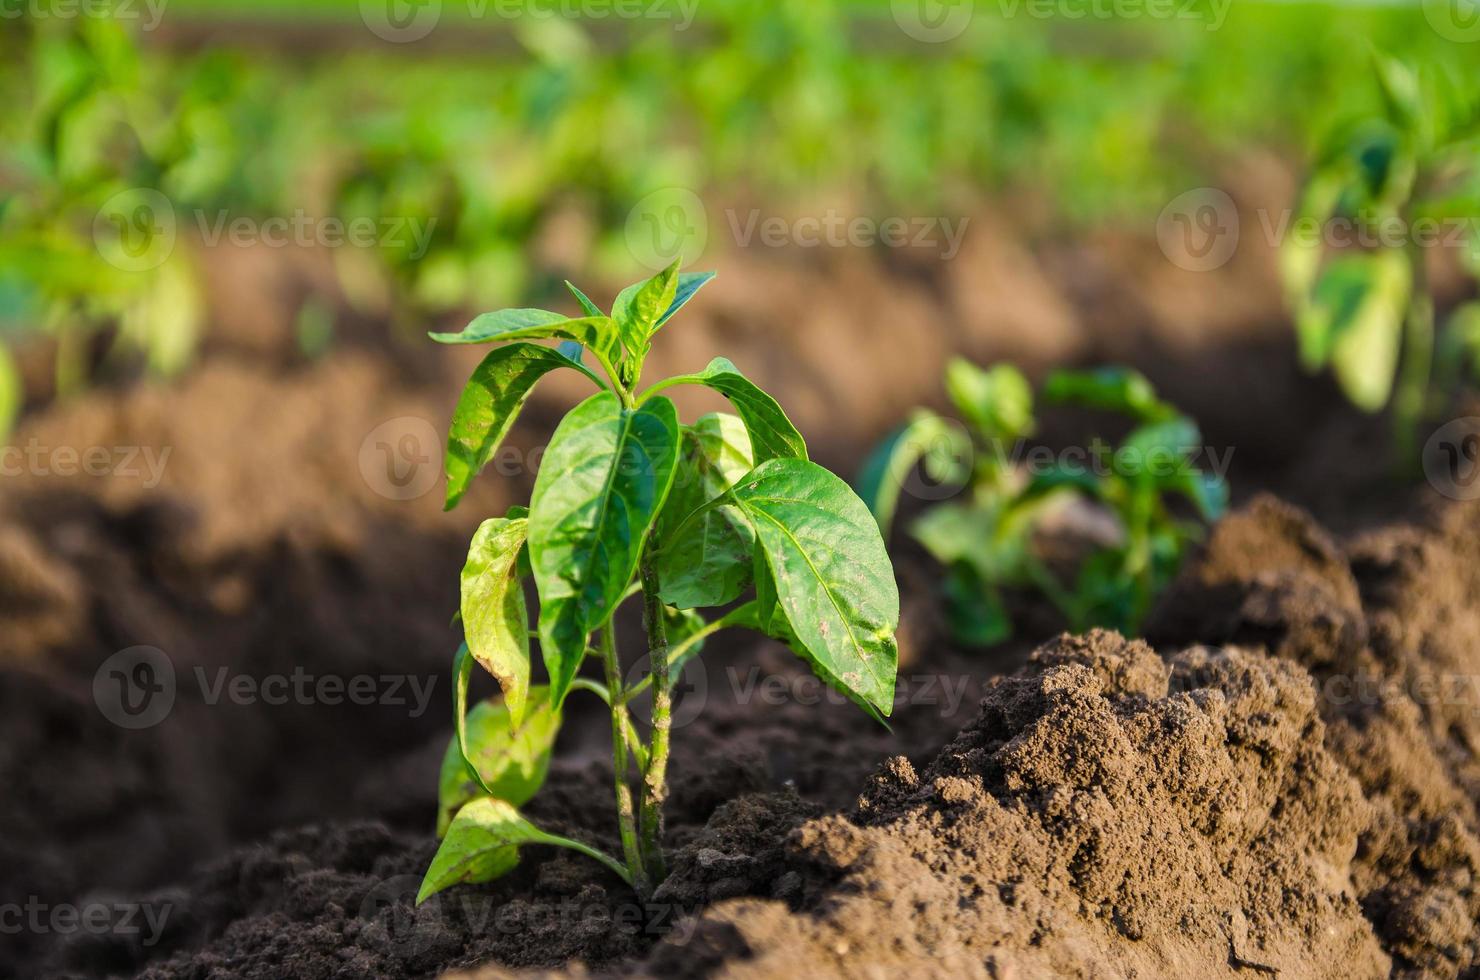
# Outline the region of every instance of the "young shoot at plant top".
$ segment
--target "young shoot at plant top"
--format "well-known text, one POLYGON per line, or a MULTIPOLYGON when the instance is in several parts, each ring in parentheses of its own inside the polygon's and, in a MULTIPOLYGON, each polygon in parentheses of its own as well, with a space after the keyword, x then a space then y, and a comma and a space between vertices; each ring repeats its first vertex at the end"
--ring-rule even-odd
POLYGON ((459 334, 431 334, 439 343, 501 343, 475 370, 454 412, 446 451, 447 507, 453 508, 505 437, 536 382, 553 370, 585 374, 598 391, 569 412, 553 433, 528 505, 483 522, 472 541, 461 579, 461 620, 466 640, 454 657, 456 735, 444 758, 439 789, 439 849, 425 877, 417 901, 455 884, 487 882, 514 868, 522 844, 551 844, 575 849, 607 865, 646 899, 667 875, 662 843, 674 678, 707 637, 728 626, 753 629, 787 643, 824 680, 877 717, 891 712, 897 663, 898 591, 882 538, 869 510, 843 480, 808 459, 805 441, 776 402, 722 357, 700 371, 638 386, 653 337, 714 274, 679 274, 678 264, 619 293, 609 316, 568 283, 584 315, 576 318, 529 308, 480 315, 459 334), (579 690, 599 697, 610 709, 621 859, 537 828, 517 811, 543 783, 566 697, 579 690), (641 597, 651 674, 625 687, 612 618, 625 599, 641 597), (679 385, 703 385, 728 397, 736 414, 715 413, 683 425, 664 390, 679 385), (539 599, 538 636, 549 685, 531 684, 530 630, 522 581, 532 576, 539 599), (470 676, 475 662, 497 678, 503 697, 466 709, 470 676), (629 701, 650 687, 652 724, 645 742, 629 716, 629 701), (588 657, 601 665, 605 683, 578 675, 588 657), (695 610, 728 607, 711 621, 695 610), (582 363, 589 351, 605 378, 582 363), (529 342, 561 340, 558 349, 529 342))

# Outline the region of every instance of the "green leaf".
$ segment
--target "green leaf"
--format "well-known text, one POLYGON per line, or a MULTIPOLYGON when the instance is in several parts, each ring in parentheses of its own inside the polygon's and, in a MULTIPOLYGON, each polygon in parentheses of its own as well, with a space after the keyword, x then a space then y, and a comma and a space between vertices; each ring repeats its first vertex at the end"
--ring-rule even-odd
POLYGON ((1201 446, 1201 435, 1197 425, 1188 417, 1180 416, 1173 419, 1142 426, 1132 431, 1112 457, 1117 474, 1134 479, 1143 479, 1159 476, 1154 470, 1170 464, 1171 470, 1165 475, 1169 477, 1178 472, 1190 472, 1194 469, 1187 458, 1201 446))
POLYGON ((530 677, 528 616, 519 570, 519 555, 524 546, 528 529, 527 510, 515 507, 507 518, 485 520, 474 535, 461 576, 461 614, 467 646, 475 660, 498 680, 515 725, 522 723, 530 677))
POLYGON ((712 271, 699 273, 684 273, 679 276, 677 288, 673 301, 668 308, 657 321, 653 329, 654 334, 684 306, 688 303, 703 286, 716 277, 716 273, 712 271))
POLYGON ((781 458, 762 463, 732 491, 732 497, 752 524, 774 594, 775 609, 797 640, 796 650, 822 679, 864 704, 888 715, 892 709, 897 659, 896 632, 900 603, 892 568, 877 525, 869 511, 843 480, 807 460, 781 458))
POLYGON ((575 319, 556 313, 533 309, 508 309, 478 316, 459 333, 429 333, 432 340, 446 344, 470 344, 553 338, 573 341, 607 356, 616 353, 618 342, 617 326, 610 318, 597 316, 575 319))
POLYGON ((1158 398, 1151 383, 1140 373, 1129 368, 1111 367, 1087 371, 1056 371, 1047 378, 1042 391, 1046 400, 1058 403, 1072 403, 1095 409, 1124 413, 1146 422, 1166 420, 1178 414, 1176 409, 1158 398))
POLYGON ((1418 131, 1426 114, 1423 109, 1423 95, 1417 74, 1411 67, 1397 59, 1374 51, 1373 58, 1380 89, 1390 120, 1406 129, 1418 131))
MULTIPOLYGON (((675 648, 700 632, 708 625, 703 616, 691 609, 680 609, 664 605, 663 614, 665 626, 665 634, 671 649, 675 648)), ((704 640, 700 639, 689 648, 689 658, 702 650, 704 640)))
POLYGON ((755 460, 759 463, 776 458, 807 459, 806 442, 773 397, 750 381, 726 358, 716 357, 701 373, 673 377, 661 383, 661 387, 683 384, 703 385, 717 391, 727 397, 747 427, 755 460))
POLYGON ((966 421, 974 427, 983 441, 1000 440, 1014 440, 1030 434, 1034 426, 1032 390, 1025 376, 1011 364, 997 364, 985 370, 961 358, 954 358, 946 365, 946 390, 966 421))
POLYGON ((663 601, 679 608, 720 606, 737 599, 750 582, 753 534, 747 521, 734 507, 724 506, 707 510, 692 521, 685 520, 700 507, 727 491, 753 467, 750 439, 743 422, 736 416, 718 413, 703 416, 692 425, 683 427, 678 474, 655 530, 661 548, 656 563, 663 601))
POLYGON ((1327 266, 1316 286, 1311 303, 1298 324, 1306 363, 1319 365, 1329 360, 1346 396, 1360 409, 1375 412, 1388 402, 1397 368, 1404 318, 1411 287, 1408 259, 1398 250, 1339 257, 1327 266))
POLYGON ((1456 387, 1467 374, 1474 381, 1480 381, 1480 302, 1471 301, 1460 306, 1450 314, 1446 328, 1441 335, 1438 347, 1436 378, 1437 387, 1443 390, 1456 387))
POLYGON ((1048 498, 1024 494, 1014 499, 941 504, 927 510, 910 527, 911 534, 942 564, 949 567, 963 563, 970 564, 983 578, 998 584, 1022 582, 1032 532, 1048 498))
POLYGON ((1292 230, 1281 243, 1278 258, 1288 303, 1297 316, 1309 301, 1309 295, 1319 273, 1324 254, 1324 244, 1320 235, 1294 231, 1309 226, 1323 229, 1338 207, 1346 182, 1344 174, 1328 170, 1315 173, 1302 195, 1300 208, 1291 223, 1292 230))
POLYGON ((532 567, 541 602, 540 635, 556 706, 560 706, 584 656, 588 635, 614 611, 636 570, 644 540, 670 490, 677 464, 679 431, 675 406, 666 398, 653 399, 638 410, 625 410, 615 395, 604 391, 584 401, 565 417, 552 437, 533 488, 528 537, 532 567))
POLYGON ((576 299, 586 316, 595 318, 604 316, 603 311, 582 291, 568 280, 564 283, 576 299))
POLYGON ((1190 500, 1203 518, 1211 522, 1220 519, 1227 510, 1229 502, 1229 489, 1226 481, 1214 474, 1195 470, 1185 470, 1159 482, 1159 487, 1166 491, 1178 493, 1190 500))
POLYGON ((520 725, 513 720, 506 704, 496 700, 479 702, 466 717, 465 743, 461 746, 456 736, 450 741, 442 763, 439 784, 438 838, 445 835, 456 812, 466 803, 486 793, 518 807, 535 795, 546 778, 550 757, 562 718, 550 705, 547 687, 537 686, 529 691, 527 716, 520 725))
POLYGON ((987 546, 995 530, 995 513, 989 508, 963 503, 946 502, 928 509, 909 526, 910 533, 941 564, 949 566, 978 554, 987 546))
POLYGON ((675 262, 664 271, 643 282, 627 287, 617 297, 613 305, 612 318, 616 322, 624 347, 631 357, 641 359, 647 352, 651 335, 656 329, 660 318, 673 304, 677 295, 679 262, 675 262))
POLYGON ((452 418, 444 463, 447 480, 445 509, 452 510, 464 496, 471 481, 493 456, 512 427, 535 384, 548 373, 559 368, 574 368, 587 376, 599 387, 604 387, 598 378, 583 366, 557 351, 531 343, 516 343, 492 351, 476 368, 464 389, 452 418))
POLYGON ((531 843, 567 847, 601 861, 630 884, 630 875, 616 861, 585 844, 541 831, 507 802, 491 797, 483 797, 466 804, 456 814, 425 876, 416 900, 419 904, 438 892, 459 883, 481 883, 493 880, 511 871, 519 863, 518 848, 531 843))
POLYGON ((484 791, 489 792, 488 787, 482 784, 482 776, 468 759, 467 716, 467 701, 472 669, 475 663, 465 642, 459 646, 454 658, 453 676, 454 680, 454 723, 455 733, 454 740, 464 758, 466 771, 477 780, 484 791))
POLYGON ((1065 490, 1075 490, 1093 498, 1103 497, 1103 489, 1100 479, 1086 467, 1071 467, 1052 465, 1039 470, 1034 473, 1024 494, 1030 497, 1041 497, 1065 490))
POLYGON ((866 461, 857 481, 858 492, 874 516, 883 535, 889 535, 903 486, 916 464, 924 459, 929 475, 943 483, 948 482, 964 485, 970 475, 968 461, 974 450, 967 434, 955 424, 931 412, 922 410, 915 413, 912 420, 877 446, 866 461))
POLYGON ((19 414, 24 398, 24 383, 14 358, 7 346, 0 344, 0 440, 6 439, 11 431, 19 414))

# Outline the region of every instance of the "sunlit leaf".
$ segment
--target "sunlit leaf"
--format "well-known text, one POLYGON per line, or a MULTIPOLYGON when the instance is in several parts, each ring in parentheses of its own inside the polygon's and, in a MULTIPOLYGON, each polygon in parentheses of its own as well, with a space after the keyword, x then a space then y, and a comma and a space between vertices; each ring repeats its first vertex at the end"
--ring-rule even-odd
POLYGON ((775 610, 784 617, 799 645, 795 650, 830 684, 887 716, 892 709, 897 657, 895 635, 899 613, 898 591, 889 559, 873 516, 843 480, 814 463, 783 457, 761 464, 733 490, 733 498, 751 523, 775 596, 775 610))
POLYGON ((679 430, 675 408, 667 398, 654 398, 638 410, 625 409, 615 395, 605 391, 582 402, 564 418, 554 434, 542 462, 532 495, 528 540, 533 571, 541 602, 539 629, 544 660, 550 676, 555 704, 559 706, 584 657, 589 633, 612 613, 635 572, 644 540, 668 494, 676 470, 679 430))

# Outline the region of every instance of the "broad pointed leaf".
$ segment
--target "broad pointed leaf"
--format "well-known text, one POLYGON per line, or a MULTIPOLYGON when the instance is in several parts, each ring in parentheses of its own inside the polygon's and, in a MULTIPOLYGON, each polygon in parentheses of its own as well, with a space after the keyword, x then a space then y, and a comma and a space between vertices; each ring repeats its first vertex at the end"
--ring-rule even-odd
POLYGON ((456 814, 425 876, 417 897, 418 904, 440 891, 459 883, 480 883, 493 880, 511 871, 519 863, 518 847, 531 844, 555 845, 569 848, 597 859, 630 882, 627 872, 611 858, 582 843, 543 832, 505 801, 491 797, 483 797, 466 804, 456 814))
POLYGON ((570 318, 557 313, 531 309, 511 309, 479 315, 459 333, 444 333, 434 332, 429 335, 435 341, 446 344, 470 344, 553 338, 577 342, 588 348, 610 355, 617 350, 617 328, 610 318, 597 316, 570 318))
POLYGON ((601 310, 583 291, 567 280, 564 284, 576 299, 587 317, 600 317, 605 315, 601 310))
POLYGON ((529 629, 524 592, 520 581, 519 558, 528 530, 527 510, 515 507, 508 518, 489 519, 481 525, 473 537, 461 576, 461 615, 466 643, 474 659, 498 680, 515 726, 523 721, 530 676, 529 629))
POLYGON ((600 380, 580 364, 557 351, 531 343, 516 343, 492 351, 475 370, 464 389, 454 413, 449 433, 444 464, 447 480, 445 509, 453 509, 464 495, 471 481, 493 456, 512 427, 535 384, 548 373, 558 368, 573 368, 580 371, 602 388, 600 380))
POLYGON ((897 430, 877 447, 867 460, 857 482, 858 493, 873 514, 883 534, 889 534, 903 487, 917 464, 923 460, 932 478, 963 487, 970 474, 970 466, 973 450, 969 437, 961 426, 928 411, 918 411, 906 425, 897 430))
POLYGON ((1127 368, 1103 368, 1089 371, 1056 371, 1046 379, 1043 390, 1044 398, 1050 402, 1073 403, 1096 409, 1124 413, 1146 422, 1166 420, 1178 414, 1176 409, 1158 398, 1151 383, 1140 373, 1127 368))
POLYGON ((588 634, 614 610, 636 570, 644 540, 668 494, 676 470, 679 430, 675 409, 667 398, 653 398, 639 410, 626 410, 609 391, 588 398, 568 414, 557 429, 546 452, 533 490, 529 528, 530 557, 541 601, 540 635, 556 706, 560 705, 585 653, 588 634))
POLYGON ((617 297, 613 305, 612 318, 617 324, 623 345, 630 356, 640 359, 647 352, 651 335, 656 328, 660 317, 668 310, 675 300, 678 286, 678 264, 676 260, 671 266, 646 281, 627 287, 617 297))
POLYGON ((1031 434, 1034 425, 1032 389, 1025 376, 1011 364, 1001 363, 984 370, 961 358, 953 358, 946 367, 947 392, 965 420, 974 427, 983 440, 1012 440, 1031 434))
POLYGON ((872 515, 844 481, 816 464, 799 459, 773 459, 757 467, 733 491, 732 497, 750 521, 769 573, 777 613, 784 617, 799 645, 798 650, 825 681, 886 715, 892 710, 897 658, 898 593, 890 561, 872 515))
POLYGON ((671 378, 663 384, 690 384, 706 386, 726 396, 744 422, 749 433, 754 457, 758 463, 775 458, 807 459, 806 442, 773 397, 750 381, 726 358, 717 357, 701 373, 671 378))
POLYGON ((453 678, 455 743, 464 758, 466 771, 477 781, 485 792, 489 791, 487 786, 481 785, 482 776, 468 759, 467 712, 467 702, 472 670, 475 663, 466 643, 462 643, 454 656, 453 678))
POLYGON ((653 332, 657 331, 697 294, 699 290, 717 275, 714 271, 699 273, 684 273, 679 276, 678 285, 673 301, 654 326, 653 332))
POLYGON ((465 752, 454 735, 444 756, 439 783, 438 837, 444 836, 456 812, 466 803, 487 793, 518 807, 533 797, 544 782, 561 719, 549 702, 547 687, 539 686, 530 690, 526 717, 520 725, 515 723, 506 704, 497 700, 481 701, 466 715, 465 752), (476 770, 477 778, 468 770, 470 765, 476 770))
MULTIPOLYGON (((1343 269, 1348 262, 1364 264, 1366 268, 1359 300, 1353 306, 1346 295, 1340 307, 1332 308, 1332 328, 1331 363, 1335 374, 1347 396, 1357 407, 1370 412, 1378 411, 1387 403, 1397 371, 1405 315, 1411 290, 1411 273, 1408 259, 1402 252, 1393 250, 1339 260, 1343 269)), ((1323 301, 1323 282, 1317 285, 1315 303, 1319 316, 1323 301)), ((1339 267, 1334 261, 1327 274, 1339 267)))
POLYGON ((1193 503, 1202 517, 1208 521, 1215 521, 1221 518, 1227 509, 1229 501, 1229 489, 1226 481, 1214 474, 1188 468, 1158 481, 1159 487, 1164 490, 1181 494, 1193 503))
POLYGON ((1201 434, 1195 422, 1183 415, 1169 420, 1141 426, 1129 434, 1111 459, 1115 468, 1120 475, 1133 479, 1170 478, 1178 472, 1192 472, 1194 468, 1189 458, 1201 445, 1201 434))
POLYGON ((709 414, 683 429, 679 470, 655 532, 661 547, 656 565, 664 601, 679 608, 719 606, 738 598, 750 581, 753 534, 747 521, 734 507, 724 506, 709 510, 690 522, 684 520, 698 508, 726 492, 753 467, 750 439, 743 422, 735 415, 709 414))

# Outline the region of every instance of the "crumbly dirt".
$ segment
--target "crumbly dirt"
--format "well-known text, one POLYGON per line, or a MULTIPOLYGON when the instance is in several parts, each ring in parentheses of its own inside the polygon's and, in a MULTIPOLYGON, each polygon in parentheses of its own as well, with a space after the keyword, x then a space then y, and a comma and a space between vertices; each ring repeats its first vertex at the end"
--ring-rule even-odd
MULTIPOLYGON (((152 896, 178 910, 165 939, 150 950, 110 939, 67 944, 58 967, 96 976, 99 962, 145 966, 142 977, 421 977, 462 967, 480 979, 527 967, 663 976, 859 976, 1472 976, 1479 962, 1477 703, 1465 683, 1475 675, 1477 555, 1470 507, 1438 512, 1430 524, 1378 530, 1338 544, 1298 509, 1263 497, 1225 520, 1167 598, 1149 633, 1163 650, 1107 632, 1062 637, 1036 650, 1019 672, 989 683, 970 721, 927 758, 893 755, 846 714, 779 708, 781 727, 738 735, 747 708, 726 707, 679 745, 679 792, 672 874, 648 908, 636 908, 618 881, 575 856, 535 849, 514 876, 492 885, 455 890, 415 910, 408 900, 435 843, 425 831, 398 832, 378 823, 335 824, 282 833, 206 867, 185 886, 152 896), (827 762, 797 769, 774 762, 784 742, 827 762), (856 789, 849 801, 829 777, 841 771, 856 789), (1186 604, 1208 610, 1201 626, 1186 604)), ((608 772, 595 760, 561 764, 530 812, 556 829, 603 842, 608 772)))

